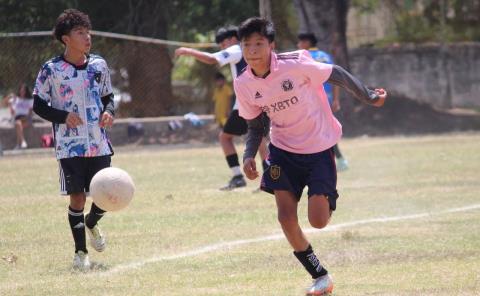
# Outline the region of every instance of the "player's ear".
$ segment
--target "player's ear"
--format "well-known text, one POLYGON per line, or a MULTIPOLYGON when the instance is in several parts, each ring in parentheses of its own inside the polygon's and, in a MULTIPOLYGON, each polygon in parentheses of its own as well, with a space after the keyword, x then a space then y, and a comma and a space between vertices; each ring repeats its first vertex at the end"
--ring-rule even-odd
POLYGON ((64 44, 68 44, 67 43, 69 40, 69 36, 67 35, 63 35, 62 34, 61 39, 64 44))
POLYGON ((270 49, 273 51, 275 48, 275 41, 274 41, 270 43, 270 49))

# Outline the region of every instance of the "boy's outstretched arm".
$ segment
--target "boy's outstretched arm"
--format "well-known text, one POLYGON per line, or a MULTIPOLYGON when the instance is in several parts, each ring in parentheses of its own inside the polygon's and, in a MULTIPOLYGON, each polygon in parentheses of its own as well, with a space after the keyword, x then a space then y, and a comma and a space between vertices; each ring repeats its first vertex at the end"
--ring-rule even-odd
POLYGON ((385 100, 387 96, 387 92, 383 89, 377 89, 373 90, 369 89, 362 84, 359 80, 344 69, 337 65, 333 65, 331 74, 327 82, 337 85, 345 89, 355 96, 358 99, 364 103, 375 106, 379 107, 383 105, 385 100))
POLYGON ((255 118, 251 120, 247 120, 248 128, 246 139, 246 146, 245 151, 243 157, 243 169, 246 176, 251 180, 253 180, 258 177, 259 173, 256 169, 255 157, 264 136, 265 132, 265 122, 263 116, 267 116, 263 113, 262 113, 255 118))
POLYGON ((207 52, 200 51, 192 48, 182 47, 175 49, 175 57, 184 56, 191 56, 200 61, 201 62, 208 64, 217 64, 218 62, 216 58, 211 54, 207 52))

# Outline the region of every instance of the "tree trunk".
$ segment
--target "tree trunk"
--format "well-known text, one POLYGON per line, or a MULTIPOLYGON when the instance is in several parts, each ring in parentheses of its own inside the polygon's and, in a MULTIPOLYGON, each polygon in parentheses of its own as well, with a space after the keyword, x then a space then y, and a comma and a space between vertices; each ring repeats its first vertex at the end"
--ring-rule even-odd
MULTIPOLYGON (((320 49, 329 53, 333 56, 334 63, 343 67, 348 70, 349 66, 348 49, 346 35, 348 10, 350 4, 350 0, 324 0, 320 1, 314 0, 294 0, 295 8, 299 17, 300 32, 309 32, 314 33, 318 41, 317 46, 320 49)), ((344 91, 342 91, 341 98, 341 111, 337 114, 340 119, 350 119, 357 102, 344 91)))
MULTIPOLYGON (((170 110, 173 103, 173 97, 171 83, 171 73, 173 65, 166 46, 142 43, 140 42, 127 42, 124 47, 125 61, 129 79, 129 90, 132 100, 124 109, 128 115, 138 117, 147 117, 163 115, 170 115, 170 110)), ((167 34, 168 23, 165 16, 166 10, 165 4, 160 1, 149 0, 143 1, 138 1, 129 0, 130 10, 128 17, 127 33, 135 35, 157 38, 166 40, 167 34)))
POLYGON ((269 0, 259 0, 259 10, 260 16, 269 20, 272 20, 272 14, 271 1, 269 0))

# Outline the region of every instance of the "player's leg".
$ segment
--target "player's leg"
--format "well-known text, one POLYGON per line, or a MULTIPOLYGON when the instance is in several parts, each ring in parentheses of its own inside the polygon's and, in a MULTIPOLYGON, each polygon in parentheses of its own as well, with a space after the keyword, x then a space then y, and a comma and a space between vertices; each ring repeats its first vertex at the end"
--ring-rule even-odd
POLYGON ((348 161, 346 160, 341 152, 339 147, 337 143, 334 147, 333 145, 333 150, 335 154, 336 160, 336 165, 337 171, 343 171, 348 169, 348 161))
MULTIPOLYGON (((103 233, 98 225, 98 221, 103 217, 106 211, 105 211, 100 208, 93 202, 90 211, 86 216, 85 219, 86 230, 89 237, 91 245, 96 251, 101 252, 105 250, 106 244, 106 239, 103 233)), ((90 183, 94 175, 100 170, 111 166, 111 156, 102 156, 98 157, 88 158, 88 167, 86 181, 87 186, 85 191, 89 192, 90 183)))
POLYGON ((316 194, 309 197, 308 202, 308 218, 310 223, 312 227, 320 229, 326 227, 330 220, 331 212, 329 203, 328 196, 322 195, 320 194, 316 194))
POLYGON ((296 252, 306 250, 309 244, 306 238, 299 225, 297 211, 298 201, 294 194, 288 191, 284 190, 274 190, 277 208, 277 216, 278 220, 287 239, 292 247, 296 252))
POLYGON ((242 187, 246 186, 246 182, 241 171, 240 163, 239 162, 239 158, 234 145, 233 140, 235 136, 239 136, 245 134, 247 130, 247 125, 245 120, 238 115, 238 110, 233 110, 228 118, 226 123, 222 132, 220 132, 219 139, 221 145, 228 165, 232 172, 232 177, 227 185, 221 188, 221 190, 230 190, 235 188, 242 187))
POLYGON ((283 191, 275 190, 275 195, 278 212, 278 219, 282 227, 282 229, 287 239, 294 250, 294 255, 305 268, 314 280, 313 285, 307 291, 307 295, 320 295, 331 292, 333 288, 333 284, 327 270, 322 266, 315 253, 312 247, 306 238, 298 222, 297 209, 298 201, 294 194, 288 191, 283 191), (318 294, 312 294, 313 292, 318 294))
POLYGON ((27 148, 27 147, 24 136, 24 125, 23 120, 21 117, 17 117, 15 120, 15 124, 16 136, 17 141, 16 148, 27 148))
POLYGON ((84 183, 86 166, 85 163, 85 158, 69 158, 59 160, 61 194, 70 196, 68 211, 68 219, 75 245, 75 253, 73 263, 74 269, 85 270, 83 271, 90 269, 90 263, 86 246, 84 208, 86 199, 84 183))
MULTIPOLYGON (((336 189, 336 183, 337 179, 333 149, 329 149, 325 151, 306 156, 308 161, 309 175, 307 179, 308 193, 309 198, 308 203, 308 216, 310 224, 316 228, 323 228, 329 223, 332 211, 336 210, 336 200, 338 196, 336 189)), ((314 282, 307 291, 307 295, 320 295, 330 293, 333 289, 333 281, 326 271, 324 274, 318 277, 314 277, 314 282)))

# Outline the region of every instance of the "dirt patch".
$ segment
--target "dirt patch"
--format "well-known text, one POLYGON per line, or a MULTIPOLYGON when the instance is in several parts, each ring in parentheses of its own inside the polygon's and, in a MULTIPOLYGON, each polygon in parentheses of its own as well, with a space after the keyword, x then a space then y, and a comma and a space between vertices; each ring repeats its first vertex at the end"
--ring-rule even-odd
POLYGON ((447 132, 480 130, 480 113, 473 111, 464 112, 460 110, 448 111, 436 110, 427 104, 418 102, 404 97, 396 96, 390 96, 385 104, 382 108, 377 108, 365 105, 356 104, 354 108, 353 114, 340 115, 339 118, 343 126, 344 136, 351 137, 363 135, 377 136, 394 135, 434 134, 447 132))

